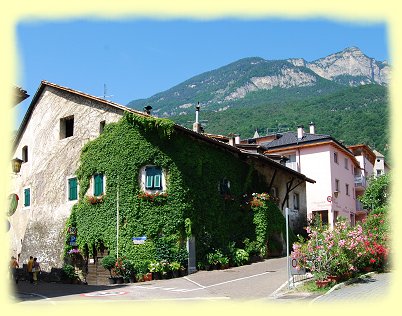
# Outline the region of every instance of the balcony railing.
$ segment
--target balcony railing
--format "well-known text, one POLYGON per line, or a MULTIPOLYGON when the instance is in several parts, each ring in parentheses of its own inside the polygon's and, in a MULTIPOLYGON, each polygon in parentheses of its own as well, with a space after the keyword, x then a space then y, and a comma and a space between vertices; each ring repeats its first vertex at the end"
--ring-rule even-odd
POLYGON ((297 162, 286 162, 286 167, 287 167, 296 171, 298 171, 298 167, 297 162))
POLYGON ((356 211, 360 211, 365 210, 364 206, 363 205, 360 201, 356 200, 356 211))
POLYGON ((355 186, 356 187, 366 187, 366 178, 363 176, 355 176, 355 182, 354 180, 355 186))

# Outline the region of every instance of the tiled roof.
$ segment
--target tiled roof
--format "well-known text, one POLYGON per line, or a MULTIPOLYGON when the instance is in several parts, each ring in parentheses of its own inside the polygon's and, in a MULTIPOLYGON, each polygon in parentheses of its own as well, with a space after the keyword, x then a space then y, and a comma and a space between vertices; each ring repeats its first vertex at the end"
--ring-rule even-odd
POLYGON ((261 146, 267 150, 270 149, 279 147, 283 147, 291 145, 302 144, 320 141, 325 140, 331 140, 335 141, 330 135, 318 134, 314 134, 304 133, 304 135, 302 139, 298 139, 297 137, 297 133, 295 132, 286 132, 278 135, 279 138, 274 140, 270 142, 264 142, 260 144, 261 146))
MULTIPOLYGON (((284 170, 298 177, 299 178, 309 182, 314 183, 315 181, 298 172, 291 169, 261 154, 255 153, 233 146, 214 138, 198 133, 179 125, 175 124, 174 128, 206 142, 212 143, 222 148, 240 155, 250 156, 263 161, 263 162, 272 166, 272 167, 284 170)), ((151 116, 119 104, 96 97, 90 95, 76 90, 54 84, 47 81, 42 81, 27 111, 16 136, 14 140, 14 148, 16 148, 18 142, 31 116, 34 107, 45 87, 48 86, 90 99, 100 102, 106 105, 143 116, 151 116)))

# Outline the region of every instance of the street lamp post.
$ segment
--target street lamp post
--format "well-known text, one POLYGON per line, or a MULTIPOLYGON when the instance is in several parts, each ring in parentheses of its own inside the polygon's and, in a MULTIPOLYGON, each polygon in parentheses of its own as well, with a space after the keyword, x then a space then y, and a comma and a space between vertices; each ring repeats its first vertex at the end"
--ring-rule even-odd
POLYGON ((18 174, 20 171, 22 162, 24 161, 18 158, 15 158, 11 160, 12 164, 12 170, 14 174, 18 174))

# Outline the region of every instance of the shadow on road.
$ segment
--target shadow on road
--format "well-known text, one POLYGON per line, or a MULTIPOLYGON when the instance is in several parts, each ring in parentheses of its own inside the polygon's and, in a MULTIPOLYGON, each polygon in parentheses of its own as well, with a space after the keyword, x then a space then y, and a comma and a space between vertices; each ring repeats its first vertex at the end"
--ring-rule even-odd
POLYGON ((94 285, 74 284, 52 283, 40 282, 37 285, 29 283, 28 281, 23 281, 13 285, 11 288, 11 294, 17 301, 35 298, 35 300, 59 297, 103 291, 110 290, 118 290, 120 291, 127 286, 126 284, 116 285, 94 285))

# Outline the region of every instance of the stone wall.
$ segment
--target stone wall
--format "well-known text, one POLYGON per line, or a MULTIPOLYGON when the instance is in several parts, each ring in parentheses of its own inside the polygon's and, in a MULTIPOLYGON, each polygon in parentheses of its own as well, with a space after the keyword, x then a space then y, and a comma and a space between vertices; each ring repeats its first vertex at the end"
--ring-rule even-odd
POLYGON ((118 109, 107 104, 49 86, 46 86, 34 107, 30 118, 12 156, 21 158, 23 146, 28 146, 28 162, 23 163, 19 175, 14 176, 12 180, 11 193, 16 193, 20 198, 16 212, 10 218, 11 227, 9 233, 11 248, 11 255, 19 256, 20 263, 26 262, 30 255, 37 257, 43 269, 50 271, 51 267, 61 267, 62 261, 65 223, 76 201, 68 201, 68 178, 73 177, 78 166, 81 149, 85 143, 99 136, 100 132, 100 122, 104 121, 108 123, 118 121, 123 114, 123 110, 118 109), (74 115, 74 135, 60 140, 60 119, 74 115), (31 191, 31 207, 24 207, 24 189, 28 186, 31 191))

